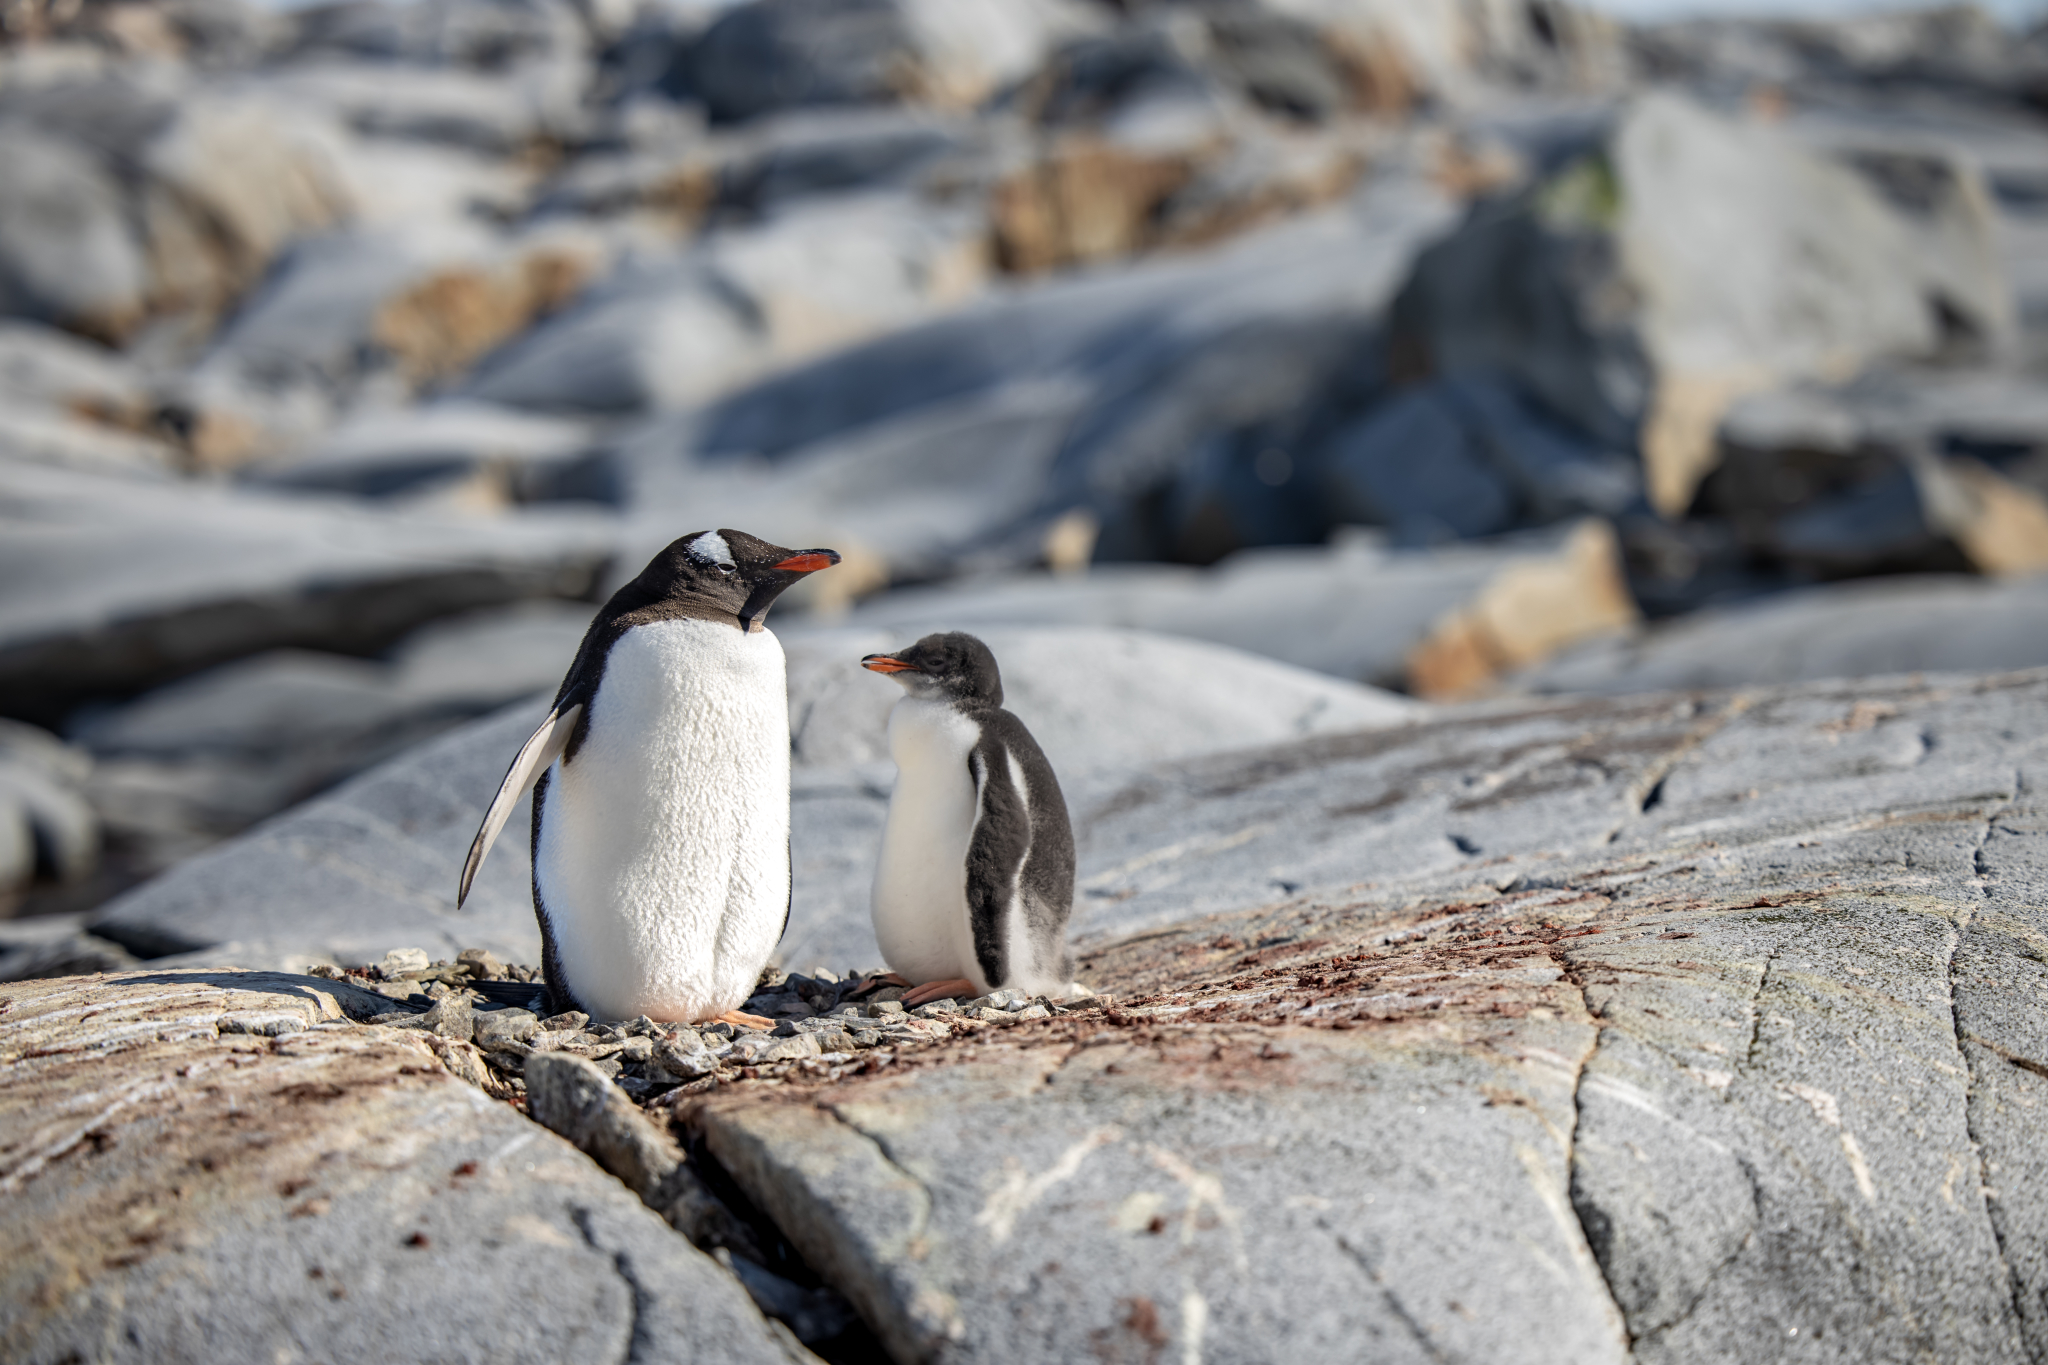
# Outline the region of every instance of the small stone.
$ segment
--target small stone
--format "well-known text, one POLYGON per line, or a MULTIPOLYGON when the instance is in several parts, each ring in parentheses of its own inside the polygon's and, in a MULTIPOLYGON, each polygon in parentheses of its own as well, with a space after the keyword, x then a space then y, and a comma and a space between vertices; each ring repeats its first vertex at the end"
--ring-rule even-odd
POLYGON ((905 993, 904 987, 888 986, 869 997, 869 1004, 875 1004, 896 1001, 901 1001, 905 993))
POLYGON ((822 983, 835 984, 841 979, 839 975, 827 968, 820 966, 814 966, 808 973, 813 980, 822 983))
POLYGON ((731 1040, 735 1035, 737 1031, 733 1025, 725 1022, 715 1022, 704 1027, 699 1031, 706 1037, 714 1037, 724 1040, 731 1040))
POLYGON ((916 1008, 912 1013, 917 1017, 925 1019, 934 1019, 943 1015, 957 1013, 960 1008, 956 1002, 949 999, 929 1002, 916 1008))
POLYGON ((677 1081, 687 1081, 716 1072, 718 1062, 711 1052, 700 1045, 689 1046, 678 1040, 664 1040, 654 1045, 652 1058, 648 1064, 651 1073, 658 1073, 677 1081))
POLYGON ((793 1036, 799 1032, 800 1028, 797 1020, 785 1017, 778 1022, 772 1032, 774 1037, 788 1037, 793 1036))
POLYGON ((530 1011, 509 1007, 480 1012, 476 1015, 474 1038, 477 1044, 487 1050, 496 1042, 522 1043, 537 1031, 540 1023, 530 1011))
POLYGON ((332 964, 316 963, 308 967, 305 974, 319 979, 336 980, 347 980, 347 974, 345 970, 332 964))
POLYGON ((857 1029, 852 1032, 852 1040, 856 1048, 866 1049, 879 1046, 883 1039, 883 1035, 878 1030, 870 1029, 857 1029))
POLYGON ((1041 1019, 1051 1017, 1051 1011, 1045 1004, 1030 1004, 1010 1015, 1013 1020, 1041 1019))
POLYGON ((663 1036, 666 1031, 665 1027, 643 1014, 618 1026, 622 1033, 653 1039, 663 1036))
POLYGON ((427 1032, 439 1037, 468 1042, 473 1036, 475 1024, 473 1007, 468 995, 448 992, 424 1013, 407 1015, 395 1020, 388 1015, 378 1016, 372 1021, 386 1026, 427 1032))
POLYGON ((821 1055, 824 1050, 816 1034, 800 1033, 792 1037, 771 1039, 766 1046, 754 1052, 752 1060, 758 1064, 798 1060, 821 1055))
POLYGON ((492 953, 484 949, 470 948, 458 953, 456 964, 471 977, 479 979, 497 979, 504 974, 504 966, 492 953))
POLYGON ((675 1027, 666 1031, 657 1039, 657 1043, 665 1043, 690 1051, 698 1050, 705 1046, 704 1040, 697 1030, 687 1027, 675 1027))
POLYGON ((581 1032, 589 1022, 589 1016, 579 1011, 570 1011, 540 1019, 540 1027, 547 1030, 581 1032))
POLYGON ((378 994, 394 1000, 405 1001, 422 994, 416 981, 405 980, 403 981, 388 981, 371 983, 370 988, 378 994))
POLYGON ((817 1039, 823 1052, 828 1053, 843 1053, 853 1051, 857 1045, 854 1035, 845 1030, 836 1028, 828 1028, 811 1035, 817 1039))
POLYGON ((633 1035, 624 1039, 617 1055, 622 1063, 629 1064, 645 1063, 653 1057, 655 1050, 655 1044, 653 1040, 643 1036, 633 1035))
POLYGON ((986 1022, 1007 1023, 1011 1021, 1012 1015, 1006 1010, 985 1006, 971 1011, 970 1016, 986 1022))
POLYGON ((425 993, 430 1000, 438 1000, 450 994, 450 987, 443 981, 436 980, 427 985, 425 993))
POLYGON ((430 968, 430 960, 426 951, 415 948, 400 948, 389 951, 378 965, 378 971, 385 981, 394 981, 409 977, 416 978, 430 968))
POLYGON ((904 1015, 905 1011, 900 999, 871 1001, 867 1008, 868 1017, 879 1019, 887 1017, 904 1015))

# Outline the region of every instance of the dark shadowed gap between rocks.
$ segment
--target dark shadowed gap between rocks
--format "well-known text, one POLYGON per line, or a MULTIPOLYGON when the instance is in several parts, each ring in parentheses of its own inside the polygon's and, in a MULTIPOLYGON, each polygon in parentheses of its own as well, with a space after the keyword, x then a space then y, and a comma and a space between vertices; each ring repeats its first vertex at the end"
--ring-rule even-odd
MULTIPOLYGON (((827 1285, 772 1220, 746 1194, 706 1144, 701 1133, 681 1129, 677 1134, 683 1143, 687 1161, 709 1193, 753 1233, 770 1272, 808 1292, 824 1290, 837 1296, 837 1289, 827 1285)), ((892 1365, 891 1359, 870 1327, 847 1306, 848 1325, 832 1337, 804 1342, 806 1348, 829 1365, 892 1365)))

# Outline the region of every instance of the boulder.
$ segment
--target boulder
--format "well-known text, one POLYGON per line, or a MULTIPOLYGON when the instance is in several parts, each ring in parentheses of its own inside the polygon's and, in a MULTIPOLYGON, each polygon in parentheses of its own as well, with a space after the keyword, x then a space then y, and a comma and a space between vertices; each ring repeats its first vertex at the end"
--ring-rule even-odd
POLYGON ((384 663, 300 650, 272 650, 206 671, 95 715, 73 727, 74 738, 96 759, 88 784, 93 807, 118 839, 125 863, 139 876, 154 874, 211 844, 444 731, 560 682, 589 619, 588 606, 537 602, 438 621, 407 636, 384 663))
POLYGON ((89 758, 43 731, 18 722, 0 721, 0 905, 11 901, 40 876, 53 881, 76 881, 92 871, 99 851, 102 830, 83 792, 92 766, 89 758))
POLYGON ((763 0, 731 10, 711 25, 688 50, 671 81, 705 103, 715 121, 736 122, 797 106, 889 103, 906 98, 951 107, 972 107, 999 87, 1026 74, 1057 39, 1095 27, 1094 16, 1069 0, 888 0, 763 0))
POLYGON ((2033 385, 2011 372, 1877 371, 1842 386, 1806 385, 1747 396, 1733 405, 1720 427, 1718 464, 1700 485, 1691 509, 1695 516, 1724 518, 1751 558, 1822 576, 1973 568, 1989 574, 2023 574, 2048 569, 2048 460, 2041 455, 2048 419, 2033 385))
POLYGON ((456 612, 526 599, 587 593, 613 548, 606 520, 593 514, 552 511, 496 520, 374 513, 348 506, 196 486, 133 482, 30 466, 0 464, 9 520, 0 555, 0 714, 52 720, 95 698, 127 696, 208 666, 275 647, 300 646, 359 653, 382 649, 423 622, 456 612))
MULTIPOLYGON (((604 263, 602 247, 566 230, 501 239, 474 222, 426 220, 389 226, 364 226, 299 242, 190 374, 186 387, 199 401, 242 412, 274 452, 289 453, 317 439, 352 405, 399 402, 419 387, 460 377, 482 355, 570 302, 604 263)), ((261 444, 241 457, 263 453, 261 444)))
POLYGON ((0 158, 8 158, 12 214, 0 224, 0 308, 108 341, 123 341, 149 316, 171 316, 202 332, 254 282, 291 238, 333 224, 354 208, 339 167, 340 135, 320 114, 291 99, 252 93, 182 93, 174 99, 146 84, 112 79, 24 92, 0 104, 0 158))
POLYGON ((1616 694, 1684 688, 1756 686, 1877 675, 2048 667, 2048 578, 2037 576, 1996 583, 1961 575, 1893 577, 1801 589, 1735 605, 1709 608, 1626 637, 1616 637, 1570 650, 1512 677, 1511 687, 1534 692, 1616 694))
POLYGON ((422 1034, 359 1029, 347 1019, 370 993, 327 980, 251 973, 153 971, 6 986, 8 1083, 0 1089, 0 1244, 5 1246, 0 1339, 10 1359, 59 1360, 72 1353, 133 1362, 344 1354, 402 1362, 476 1358, 539 1363, 586 1351, 653 1361, 787 1362, 791 1357, 737 1282, 574 1148, 450 1074, 422 1034))
POLYGON ((118 185, 78 146, 24 122, 0 121, 0 175, 12 187, 0 212, 0 307, 6 314, 50 322, 105 340, 120 340, 139 322, 145 310, 149 278, 143 251, 124 223, 125 206, 118 185))
POLYGON ((2001 280, 1985 269, 1992 224, 1968 171, 1952 159, 1942 162, 1933 219, 1900 210, 1880 183, 1759 121, 1732 122, 1669 92, 1636 97, 1598 143, 1523 192, 1479 205, 1461 231, 1423 256, 1396 309, 1394 346, 1402 364, 1420 373, 1497 372, 1594 441, 1625 449, 1641 444, 1650 502, 1668 516, 1681 513, 1712 463, 1714 426, 1733 397, 1793 380, 1851 372, 1871 358, 1932 355, 1945 344, 1944 328, 1995 337, 2009 327, 2010 303, 2001 280))
POLYGON ((774 374, 681 420, 650 427, 620 445, 634 509, 657 526, 684 516, 840 547, 857 544, 884 558, 891 576, 917 579, 1042 561, 1046 534, 1062 515, 1084 508, 1101 528, 1096 557, 1149 559, 1172 553, 1207 561, 1261 539, 1317 540, 1329 529, 1291 468, 1255 475, 1260 454, 1293 449, 1303 414, 1329 386, 1372 385, 1370 340, 1415 248, 1445 223, 1445 202, 1428 186, 1400 178, 1371 186, 1355 204, 1303 218, 1203 253, 996 294, 936 319, 774 374))
POLYGON ((451 400, 408 407, 364 412, 349 418, 307 450, 245 466, 238 474, 243 482, 261 487, 349 494, 361 498, 410 498, 459 492, 482 503, 501 507, 572 487, 578 474, 595 474, 585 458, 596 444, 596 434, 587 422, 466 400, 451 400))
POLYGON ((602 412, 691 406, 709 401, 775 364, 801 358, 920 318, 974 293, 984 274, 980 224, 972 215, 932 206, 907 195, 879 194, 797 204, 759 224, 714 234, 683 255, 633 262, 593 288, 581 305, 526 335, 488 363, 464 391, 483 400, 544 410, 602 412))
POLYGON ((538 216, 626 217, 671 232, 689 233, 707 222, 748 221, 804 198, 850 192, 925 190, 944 174, 971 171, 984 139, 975 122, 963 115, 924 108, 879 107, 819 111, 799 109, 708 134, 692 133, 615 151, 598 151, 578 158, 550 181, 533 208, 538 216))

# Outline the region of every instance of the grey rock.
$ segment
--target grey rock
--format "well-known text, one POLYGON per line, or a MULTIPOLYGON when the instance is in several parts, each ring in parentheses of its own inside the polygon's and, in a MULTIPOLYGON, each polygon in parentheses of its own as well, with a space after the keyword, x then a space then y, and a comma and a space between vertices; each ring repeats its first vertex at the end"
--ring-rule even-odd
POLYGON ((1460 232, 1424 254, 1394 311, 1395 341, 1435 374, 1499 374, 1595 442, 1625 451, 1644 441, 1650 499, 1669 515, 1681 512, 1712 459, 1703 433, 1662 428, 1654 402, 1706 401, 1719 385, 1726 394, 1822 374, 1845 358, 1932 355, 1942 344, 1938 319, 1944 307, 1981 337, 2006 330, 2011 305, 2001 280, 1985 279, 1976 262, 1989 256, 1990 215, 1978 211, 1938 249, 1875 187, 1853 169, 1810 152, 1788 133, 1725 121, 1673 92, 1637 96, 1595 146, 1517 196, 1478 206, 1460 232), (1759 208, 1715 228, 1713 206, 1734 201, 1759 208), (1825 286, 1809 265, 1826 259, 1825 286))
POLYGON ((117 184, 80 145, 22 122, 0 122, 0 172, 14 188, 0 217, 0 310, 108 337, 121 337, 142 316, 149 279, 141 248, 124 223, 125 204, 117 184))
POLYGON ((436 493, 505 502, 531 501, 562 485, 593 443, 593 432, 583 422, 473 402, 448 401, 392 411, 369 412, 343 423, 308 448, 243 468, 238 475, 244 482, 263 487, 344 493, 367 498, 418 498, 436 493))
POLYGON ((2048 581, 2038 577, 2001 581, 1952 575, 1884 578, 1801 589, 1753 602, 1704 610, 1626 638, 1588 644, 1516 676, 1515 687, 1529 692, 1619 694, 1702 687, 1732 687, 1925 672, 2010 670, 2048 665, 2048 581))
MULTIPOLYGON (((1402 731, 1191 761, 1145 797, 1148 862, 1095 885, 1116 897, 1086 901, 1081 973, 1122 1000, 1072 1034, 1058 1017, 976 1035, 972 1048, 921 1050, 919 1067, 843 1079, 811 1105, 778 1104, 737 1088, 699 1100, 694 1117, 721 1162, 901 1359, 978 1353, 1061 1361, 1107 1341, 1221 1358, 1352 1359, 1364 1339, 1393 1360, 1766 1360, 1793 1348, 1847 1358, 2029 1359, 2039 1349, 2036 1152, 2042 1142, 2034 937, 2048 848, 2033 779, 2048 672, 1876 680, 1475 710, 1402 731), (1172 904, 1146 905, 1151 875, 1175 884, 1172 904), (1284 889, 1255 879, 1282 865, 1303 879, 1284 889)), ((1090 848, 1130 816, 1078 822, 1090 848)))
POLYGON ((431 962, 430 955, 420 948, 404 947, 389 950, 377 965, 380 973, 384 979, 394 981, 409 977, 416 978, 426 972, 431 962))
POLYGON ((91 771, 90 759, 40 729, 16 721, 0 720, 0 897, 22 890, 39 876, 58 881, 78 880, 93 870, 101 847, 100 824, 84 793, 91 771))
POLYGON ((501 1042, 522 1043, 538 1028, 538 1021, 530 1011, 514 1008, 502 1008, 477 1012, 473 1039, 479 1047, 489 1051, 493 1044, 501 1042))
POLYGON ((0 1093, 7 1196, 0 1217, 6 1264, 4 1350, 11 1359, 55 1359, 91 1352, 112 1360, 166 1361, 318 1350, 406 1362, 469 1357, 542 1363, 582 1348, 655 1360, 785 1362, 789 1357, 739 1286, 573 1147, 453 1078, 421 1036, 334 1026, 343 1014, 327 981, 203 970, 7 986, 9 1083, 0 1093), (217 1036, 214 1019, 250 1012, 294 1014, 307 1027, 278 1037, 217 1036), (380 1283, 406 1283, 403 1312, 365 1312, 380 1283), (86 1287, 58 1290, 82 1259, 99 1267, 86 1287), (223 1311, 222 1285, 232 1283, 236 1311, 223 1311))
POLYGON ((21 981, 129 970, 139 965, 135 957, 117 944, 85 933, 73 933, 40 941, 6 945, 0 952, 0 981, 21 981))
MULTIPOLYGON (((360 777, 237 842, 199 855, 165 876, 106 906, 93 921, 96 930, 148 955, 195 951, 235 942, 240 956, 274 940, 320 946, 333 961, 376 961, 394 944, 430 944, 435 957, 451 957, 465 947, 485 946, 508 962, 537 962, 540 954, 522 839, 505 840, 482 870, 463 911, 453 904, 462 856, 507 760, 543 714, 521 706, 487 722, 452 749, 447 738, 360 777), (278 888, 296 886, 293 920, 281 923, 276 914, 278 888)), ((523 808, 511 818, 515 830, 527 818, 523 808)))
POLYGON ((475 1028, 474 1007, 469 998, 461 993, 449 993, 438 1000, 423 1013, 407 1015, 396 1023, 397 1027, 422 1031, 440 1037, 466 1043, 473 1039, 475 1028))
POLYGON ((491 522, 365 514, 345 508, 189 486, 144 486, 50 469, 0 465, 9 507, 0 565, 0 697, 12 715, 57 716, 94 697, 129 695, 214 663, 277 646, 302 645, 360 651, 384 647, 424 621, 469 608, 586 591, 611 545, 602 519, 556 512, 491 522))
POLYGON ((104 823, 122 839, 129 858, 155 868, 170 864, 432 736, 558 682, 588 622, 587 604, 535 602, 451 617, 410 633, 383 663, 300 650, 267 651, 168 685, 73 726, 74 736, 98 757, 87 786, 104 823))
MULTIPOLYGON (((1242 453, 1243 478, 1222 504, 1283 508, 1301 500, 1304 484, 1270 487, 1250 475, 1258 453, 1291 442, 1303 409, 1344 376, 1369 389, 1376 380, 1354 374, 1417 249, 1448 222, 1450 207, 1420 177, 1390 176, 1349 205, 1211 251, 1144 263, 1112 276, 1067 279, 994 295, 936 319, 777 373, 686 417, 651 427, 620 446, 632 507, 665 523, 680 511, 809 543, 862 546, 897 578, 1039 563, 1049 526, 1062 514, 1085 508, 1101 528, 1096 558, 1218 558, 1241 544, 1199 534, 1198 513, 1212 502, 1201 454, 1221 442, 1242 453), (961 448, 986 449, 986 460, 961 461, 961 448), (913 502, 890 491, 909 484, 922 490, 913 502), (1163 524, 1147 507, 1182 508, 1163 524)), ((1291 539, 1315 539, 1328 527, 1311 516, 1291 539)))
POLYGON ((589 1061, 562 1053, 537 1053, 528 1059, 523 1071, 530 1115, 577 1146, 646 1200, 661 1188, 683 1161, 673 1141, 660 1131, 589 1061))
POLYGON ((973 104, 997 87, 1025 75, 1054 40, 1090 26, 1082 7, 1044 0, 990 0, 949 8, 931 8, 882 0, 839 4, 810 0, 769 0, 721 15, 689 51, 679 83, 706 103, 714 119, 738 121, 797 106, 887 103, 918 93, 937 102, 973 104))

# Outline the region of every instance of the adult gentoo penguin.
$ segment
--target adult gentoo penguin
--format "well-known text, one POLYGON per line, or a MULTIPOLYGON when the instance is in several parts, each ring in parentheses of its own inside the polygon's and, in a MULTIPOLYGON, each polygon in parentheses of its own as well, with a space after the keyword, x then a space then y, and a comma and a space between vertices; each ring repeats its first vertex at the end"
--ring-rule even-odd
POLYGON ((1011 986, 1035 995, 1066 995, 1073 990, 1064 934, 1071 910, 1075 871, 1074 841, 1064 799, 1050 763, 1020 719, 1002 707, 1003 694, 997 662, 982 640, 958 632, 928 635, 906 650, 864 657, 864 668, 893 676, 909 693, 891 709, 888 734, 898 776, 888 812, 872 895, 873 924, 885 960, 898 978, 915 987, 904 995, 906 1005, 1011 986))
POLYGON ((597 1018, 768 1024, 739 1012, 786 925, 790 902, 790 746, 784 653, 761 620, 777 597, 801 577, 839 562, 833 550, 790 551, 734 530, 699 532, 671 543, 596 613, 546 719, 517 754, 477 833, 462 874, 458 904, 524 788, 538 778, 532 810, 533 899, 543 941, 543 967, 551 1010, 581 1010, 597 1018))

